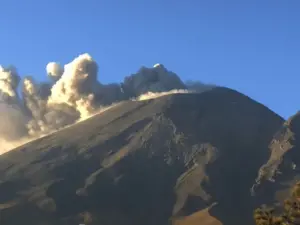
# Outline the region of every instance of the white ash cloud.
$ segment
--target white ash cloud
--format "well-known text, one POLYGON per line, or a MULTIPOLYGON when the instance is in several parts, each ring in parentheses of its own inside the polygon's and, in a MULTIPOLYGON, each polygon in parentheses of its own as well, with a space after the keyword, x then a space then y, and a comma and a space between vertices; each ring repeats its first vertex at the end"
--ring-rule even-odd
POLYGON ((48 100, 48 105, 66 104, 74 109, 79 112, 81 117, 85 117, 88 116, 95 110, 93 101, 94 99, 94 93, 92 93, 93 89, 91 88, 97 81, 97 77, 98 67, 96 63, 89 54, 83 54, 74 59, 71 63, 67 64, 64 68, 64 72, 59 80, 53 85, 51 90, 51 94, 48 100))
POLYGON ((56 81, 57 80, 61 77, 64 71, 60 64, 55 62, 49 62, 46 67, 46 71, 48 75, 49 76, 54 80, 56 81))
POLYGON ((20 81, 20 78, 15 67, 11 66, 5 68, 0 65, 0 90, 1 98, 4 102, 5 101, 12 103, 17 103, 18 99, 18 95, 16 89, 20 81))
MULTIPOLYGON (((21 83, 21 97, 18 96, 18 88, 20 81, 20 77, 15 67, 4 67, 0 66, 0 107, 2 118, 0 126, 0 144, 6 143, 6 146, 11 146, 15 147, 15 143, 23 143, 26 138, 35 138, 53 132, 66 126, 89 117, 105 107, 123 100, 135 99, 138 100, 143 100, 173 93, 186 93, 192 91, 200 92, 205 91, 214 87, 213 85, 208 85, 197 82, 190 82, 186 83, 181 80, 178 75, 168 70, 161 64, 156 64, 152 68, 142 67, 135 73, 126 77, 122 83, 102 84, 97 80, 98 68, 97 64, 88 53, 77 56, 74 60, 62 67, 59 63, 53 62, 48 63, 46 67, 46 72, 51 81, 42 83, 36 83, 32 77, 26 76, 21 83)), ((4 151, 0 148, 0 154, 4 151)))

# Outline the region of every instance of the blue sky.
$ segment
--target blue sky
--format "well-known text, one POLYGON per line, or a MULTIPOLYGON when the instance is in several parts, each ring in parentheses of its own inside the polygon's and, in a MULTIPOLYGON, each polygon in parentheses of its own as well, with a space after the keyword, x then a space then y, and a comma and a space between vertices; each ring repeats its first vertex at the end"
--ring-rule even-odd
POLYGON ((296 112, 300 105, 298 87, 300 83, 300 0, 155 0, 21 0, 1 0, 0 5, 0 27, 1 31, 0 40, 0 65, 14 64, 22 75, 32 75, 39 81, 46 80, 45 67, 49 61, 57 61, 64 64, 70 61, 79 54, 86 52, 90 53, 99 64, 99 80, 104 83, 121 81, 123 77, 136 71, 142 65, 151 66, 157 63, 162 63, 169 69, 177 73, 184 80, 196 80, 226 86, 242 92, 262 103, 281 115, 286 117, 296 112))

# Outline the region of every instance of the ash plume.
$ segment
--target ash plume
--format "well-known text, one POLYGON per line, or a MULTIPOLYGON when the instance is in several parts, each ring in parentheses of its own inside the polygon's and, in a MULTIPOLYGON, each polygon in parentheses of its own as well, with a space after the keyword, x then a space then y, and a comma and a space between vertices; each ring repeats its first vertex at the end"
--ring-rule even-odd
POLYGON ((135 73, 125 77, 122 83, 102 84, 97 79, 98 69, 98 65, 89 54, 85 53, 77 57, 72 61, 62 67, 59 63, 53 62, 48 63, 46 67, 46 73, 50 78, 50 82, 36 83, 32 77, 28 76, 24 77, 21 83, 21 97, 19 97, 18 90, 19 84, 21 80, 16 68, 11 66, 7 67, 0 66, 0 107, 2 118, 0 126, 0 142, 1 146, 0 153, 8 150, 2 146, 16 147, 16 143, 23 144, 26 139, 31 139, 39 137, 55 131, 89 117, 106 107, 120 101, 132 99, 139 100, 143 100, 173 93, 179 93, 200 92, 208 90, 214 87, 214 85, 208 85, 198 82, 183 82, 178 75, 173 72, 168 70, 161 64, 156 64, 152 68, 142 67, 135 73))
POLYGON ((84 117, 89 115, 95 110, 93 101, 94 97, 93 90, 93 86, 97 81, 97 77, 98 67, 96 63, 89 54, 83 54, 74 59, 71 63, 67 64, 64 68, 64 72, 61 77, 53 86, 51 90, 51 94, 48 101, 48 105, 66 104, 70 107, 79 112, 81 117, 84 117))
POLYGON ((185 89, 186 87, 185 85, 176 74, 172 72, 167 70, 162 64, 156 64, 151 68, 141 67, 138 72, 127 77, 125 77, 122 87, 125 93, 126 93, 131 97, 135 97, 144 94, 148 92, 164 92, 169 91, 175 89, 185 89))
POLYGON ((7 141, 11 141, 16 140, 20 138, 26 134, 26 123, 28 120, 25 113, 18 95, 17 90, 16 90, 20 80, 20 78, 17 72, 16 68, 11 66, 6 68, 0 66, 0 108, 1 112, 0 135, 0 139, 7 141))
POLYGON ((11 103, 15 103, 16 104, 18 100, 18 95, 16 89, 20 81, 20 77, 17 72, 16 68, 12 66, 5 68, 0 65, 0 90, 1 98, 4 101, 11 103))
POLYGON ((60 64, 55 62, 49 62, 46 67, 46 71, 49 77, 50 77, 55 81, 59 79, 62 75, 64 71, 60 64))

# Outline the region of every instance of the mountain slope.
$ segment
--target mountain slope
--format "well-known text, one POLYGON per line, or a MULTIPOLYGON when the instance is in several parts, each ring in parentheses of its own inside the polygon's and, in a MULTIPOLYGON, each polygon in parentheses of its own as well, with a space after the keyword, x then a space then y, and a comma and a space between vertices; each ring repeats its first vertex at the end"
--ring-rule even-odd
POLYGON ((269 145, 270 157, 266 161, 261 167, 258 173, 255 184, 252 189, 253 193, 259 197, 263 195, 269 204, 276 203, 277 201, 281 201, 285 198, 289 196, 290 189, 296 182, 300 177, 300 167, 299 169, 300 161, 299 162, 300 156, 299 152, 300 144, 300 112, 299 112, 289 118, 280 128, 276 133, 273 138, 269 145))
POLYGON ((0 156, 0 191, 1 223, 8 225, 30 224, 34 225, 47 224, 77 224, 82 222, 86 224, 117 225, 164 225, 178 221, 183 217, 206 210, 210 206, 209 215, 224 224, 245 224, 245 218, 251 225, 251 211, 255 203, 250 195, 250 189, 260 167, 269 157, 268 144, 283 122, 283 119, 262 105, 235 91, 225 88, 215 88, 200 94, 176 94, 145 101, 130 101, 121 103, 106 111, 87 120, 48 136, 27 144, 12 151, 0 156))

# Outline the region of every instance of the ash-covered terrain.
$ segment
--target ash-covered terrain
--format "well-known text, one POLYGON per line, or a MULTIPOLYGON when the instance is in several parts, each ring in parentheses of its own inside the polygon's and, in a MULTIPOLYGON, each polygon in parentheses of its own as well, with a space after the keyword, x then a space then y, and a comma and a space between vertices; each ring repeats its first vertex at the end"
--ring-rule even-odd
POLYGON ((185 84, 178 76, 161 65, 156 65, 152 68, 141 68, 137 73, 127 77, 121 84, 102 84, 97 81, 97 65, 89 55, 81 55, 63 68, 55 63, 48 64, 47 71, 53 81, 43 84, 34 84, 32 79, 26 78, 23 82, 22 98, 18 96, 17 86, 18 80, 16 70, 2 69, 0 90, 3 110, 11 110, 1 126, 2 138, 5 142, 36 139, 9 151, 5 149, 0 157, 0 225, 75 225, 80 224, 95 225, 228 225, 253 224, 253 210, 264 203, 275 203, 287 195, 288 190, 298 177, 298 154, 300 125, 299 114, 286 121, 263 105, 232 89, 194 82, 185 84), (11 84, 10 88, 5 88, 5 84, 11 84))

